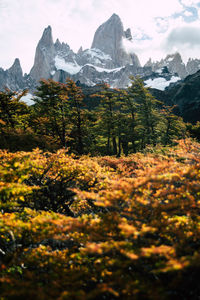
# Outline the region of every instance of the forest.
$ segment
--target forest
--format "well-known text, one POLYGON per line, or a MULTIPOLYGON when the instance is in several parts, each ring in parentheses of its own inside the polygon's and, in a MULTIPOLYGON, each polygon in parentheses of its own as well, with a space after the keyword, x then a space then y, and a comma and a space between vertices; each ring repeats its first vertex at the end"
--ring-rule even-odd
POLYGON ((34 96, 35 105, 27 106, 21 99, 28 91, 14 92, 6 89, 0 93, 0 299, 144 299, 200 299, 200 288, 198 278, 200 267, 200 151, 200 124, 184 123, 181 117, 174 114, 174 107, 167 106, 153 97, 140 78, 135 77, 127 89, 112 89, 106 84, 99 85, 99 91, 86 100, 80 87, 69 78, 64 84, 50 80, 41 80, 34 96))

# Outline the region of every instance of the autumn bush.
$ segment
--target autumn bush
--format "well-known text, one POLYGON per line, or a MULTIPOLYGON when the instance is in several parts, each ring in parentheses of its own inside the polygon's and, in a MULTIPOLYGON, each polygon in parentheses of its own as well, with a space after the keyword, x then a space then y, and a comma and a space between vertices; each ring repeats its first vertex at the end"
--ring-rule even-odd
POLYGON ((95 157, 70 155, 65 149, 54 153, 44 153, 37 149, 32 152, 20 152, 12 153, 5 151, 0 152, 0 273, 0 299, 200 299, 200 288, 198 278, 200 265, 200 145, 192 140, 187 139, 178 141, 176 146, 170 147, 157 146, 153 151, 133 154, 126 157, 95 157))

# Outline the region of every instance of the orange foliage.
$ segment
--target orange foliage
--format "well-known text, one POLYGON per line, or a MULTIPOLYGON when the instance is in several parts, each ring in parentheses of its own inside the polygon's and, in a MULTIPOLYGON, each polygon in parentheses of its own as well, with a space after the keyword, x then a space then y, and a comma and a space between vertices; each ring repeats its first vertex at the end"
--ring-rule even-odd
POLYGON ((117 159, 112 157, 84 157, 78 158, 62 150, 52 154, 35 150, 30 153, 20 152, 14 153, 0 152, 0 211, 0 295, 2 299, 140 299, 198 299, 200 292, 198 278, 200 263, 200 216, 200 145, 190 140, 181 140, 175 148, 155 148, 153 153, 138 153, 117 159))

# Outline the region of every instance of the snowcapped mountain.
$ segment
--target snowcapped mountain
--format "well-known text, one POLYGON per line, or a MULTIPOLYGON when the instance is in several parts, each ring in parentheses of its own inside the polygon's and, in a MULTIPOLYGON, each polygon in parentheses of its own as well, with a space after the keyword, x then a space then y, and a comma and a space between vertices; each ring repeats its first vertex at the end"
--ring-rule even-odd
POLYGON ((81 47, 78 53, 74 53, 67 44, 61 42, 57 39, 54 45, 52 35, 52 30, 50 26, 45 29, 36 49, 35 59, 33 67, 30 72, 30 77, 36 82, 41 78, 51 78, 57 81, 64 82, 66 77, 70 77, 76 81, 78 80, 82 83, 92 86, 105 81, 114 87, 123 87, 128 84, 130 74, 137 74, 142 72, 139 60, 135 53, 128 54, 123 47, 122 40, 131 38, 131 34, 130 29, 124 31, 123 25, 119 17, 115 14, 113 14, 110 19, 100 26, 95 33, 91 49, 83 50, 81 47))
POLYGON ((89 86, 93 86, 99 83, 106 82, 113 87, 127 87, 130 82, 130 75, 139 75, 143 77, 147 86, 163 89, 172 83, 184 78, 189 74, 195 73, 200 67, 200 60, 194 59, 190 59, 185 66, 179 53, 172 54, 163 59, 159 62, 152 62, 150 59, 142 68, 136 53, 127 53, 123 45, 124 39, 134 44, 130 29, 125 30, 121 21, 118 15, 113 14, 106 22, 99 26, 95 33, 91 48, 83 51, 82 46, 75 54, 68 44, 62 43, 57 39, 55 44, 52 37, 52 30, 50 26, 45 29, 39 42, 36 49, 35 57, 33 66, 29 74, 23 75, 19 59, 16 59, 12 67, 7 70, 0 69, 0 89, 7 87, 13 90, 19 90, 27 87, 32 92, 41 78, 50 78, 57 81, 64 82, 68 76, 73 79, 89 86))

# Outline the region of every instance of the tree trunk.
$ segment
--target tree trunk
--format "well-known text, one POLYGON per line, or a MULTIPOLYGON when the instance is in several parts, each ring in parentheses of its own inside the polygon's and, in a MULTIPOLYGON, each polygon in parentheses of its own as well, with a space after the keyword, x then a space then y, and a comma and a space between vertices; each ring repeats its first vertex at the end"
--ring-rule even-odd
POLYGON ((113 148, 113 154, 116 155, 117 155, 117 147, 116 138, 114 137, 112 138, 113 148))
POLYGON ((121 155, 121 138, 119 135, 118 140, 118 150, 117 157, 120 157, 121 155))

